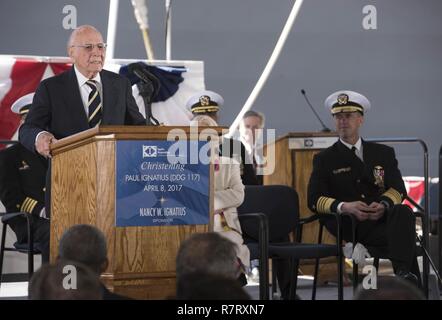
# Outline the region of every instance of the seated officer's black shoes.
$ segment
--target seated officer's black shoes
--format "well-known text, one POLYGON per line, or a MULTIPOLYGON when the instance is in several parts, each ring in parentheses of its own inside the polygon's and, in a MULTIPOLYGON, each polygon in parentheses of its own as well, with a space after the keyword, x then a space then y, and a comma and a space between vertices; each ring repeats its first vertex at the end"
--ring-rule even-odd
POLYGON ((290 298, 289 296, 281 296, 280 300, 302 300, 302 298, 297 294, 296 293, 295 297, 290 298))
POLYGON ((241 273, 239 277, 237 279, 238 283, 243 287, 247 285, 248 281, 247 283, 247 279, 244 273, 241 273))

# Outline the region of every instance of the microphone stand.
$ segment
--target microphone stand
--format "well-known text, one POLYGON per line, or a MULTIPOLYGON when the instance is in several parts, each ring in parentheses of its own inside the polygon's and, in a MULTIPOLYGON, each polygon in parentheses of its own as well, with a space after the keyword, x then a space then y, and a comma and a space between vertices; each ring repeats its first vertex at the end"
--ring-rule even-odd
POLYGON ((155 90, 154 89, 153 85, 151 82, 147 83, 143 81, 141 81, 137 83, 137 88, 138 86, 140 96, 143 98, 146 118, 146 125, 149 126, 156 126, 160 125, 159 121, 155 118, 153 117, 152 112, 152 107, 151 109, 153 95, 155 90))
POLYGON ((318 120, 321 124, 322 125, 322 129, 321 132, 331 132, 331 131, 324 123, 311 104, 308 98, 304 89, 303 90, 302 88, 301 93, 304 97, 304 98, 318 120))
MULTIPOLYGON (((416 232, 416 238, 420 244, 422 249, 423 249, 423 254, 425 255, 433 269, 441 287, 442 284, 442 280, 440 275, 430 255, 425 247, 423 243, 423 237, 419 235, 416 232)), ((406 201, 407 200, 414 206, 419 210, 418 215, 423 215, 425 214, 425 210, 411 198, 407 195, 405 197, 406 201)))

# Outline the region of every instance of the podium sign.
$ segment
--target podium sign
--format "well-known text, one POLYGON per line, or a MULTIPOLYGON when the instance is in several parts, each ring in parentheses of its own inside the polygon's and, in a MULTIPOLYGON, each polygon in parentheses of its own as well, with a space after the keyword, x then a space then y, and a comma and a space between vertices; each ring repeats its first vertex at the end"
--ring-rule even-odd
POLYGON ((131 140, 118 140, 116 144, 116 223, 116 227, 137 226, 202 225, 209 224, 209 201, 210 185, 209 181, 210 169, 207 157, 202 159, 190 157, 190 152, 199 154, 206 148, 208 143, 204 141, 187 141, 131 140))
POLYGON ((182 242, 193 234, 213 231, 213 204, 214 200, 213 169, 209 156, 216 137, 221 133, 221 128, 216 128, 207 134, 201 134, 205 129, 192 130, 188 127, 148 126, 98 126, 60 140, 52 145, 51 208, 51 261, 55 261, 58 254, 58 244, 64 232, 70 227, 77 224, 90 224, 101 230, 106 237, 108 266, 101 279, 107 288, 116 293, 138 299, 162 299, 175 295, 176 285, 176 256, 182 242))
POLYGON ((336 142, 338 141, 338 137, 334 136, 330 137, 331 136, 326 136, 324 137, 293 137, 289 138, 289 149, 305 150, 308 149, 323 149, 327 148, 331 146, 336 142))

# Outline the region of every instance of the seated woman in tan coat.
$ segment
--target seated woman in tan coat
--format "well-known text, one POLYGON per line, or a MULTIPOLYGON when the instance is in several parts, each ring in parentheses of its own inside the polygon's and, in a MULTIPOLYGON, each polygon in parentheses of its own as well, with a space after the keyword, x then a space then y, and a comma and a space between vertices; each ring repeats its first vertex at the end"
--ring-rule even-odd
MULTIPOLYGON (((237 245, 237 255, 244 273, 246 268, 250 266, 250 252, 243 240, 241 228, 238 217, 237 207, 241 205, 244 199, 244 186, 241 179, 240 172, 240 167, 239 162, 232 158, 219 156, 217 151, 214 156, 214 188, 215 192, 214 197, 214 231, 231 240, 237 245)), ((192 119, 192 125, 205 126, 217 126, 217 122, 210 117, 205 115, 198 115, 192 119)))

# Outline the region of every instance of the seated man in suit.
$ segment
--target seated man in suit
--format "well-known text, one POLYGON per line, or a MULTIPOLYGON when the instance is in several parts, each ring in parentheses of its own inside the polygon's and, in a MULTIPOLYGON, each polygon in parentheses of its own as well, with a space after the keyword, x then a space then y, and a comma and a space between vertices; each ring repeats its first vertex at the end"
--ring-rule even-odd
MULTIPOLYGON (((242 181, 244 185, 257 185, 258 181, 255 174, 252 161, 248 156, 245 147, 240 141, 223 137, 220 148, 221 155, 227 157, 233 158, 240 163, 240 172, 242 181)), ((199 115, 206 115, 210 117, 218 123, 218 111, 224 105, 224 100, 220 95, 215 92, 206 90, 193 95, 188 101, 186 107, 191 111, 194 116, 199 115)))
POLYGON ((246 148, 247 153, 253 164, 254 171, 256 175, 258 183, 261 185, 263 184, 263 170, 264 166, 262 138, 262 131, 264 127, 265 123, 265 116, 260 112, 249 110, 244 115, 241 121, 239 126, 240 140, 246 148))
MULTIPOLYGON (((396 274, 417 284, 417 276, 419 272, 415 253, 416 237, 414 214, 409 207, 400 204, 406 195, 406 191, 395 155, 394 149, 385 145, 367 142, 361 139, 359 130, 364 121, 364 115, 370 107, 370 103, 366 97, 356 92, 350 91, 338 91, 329 96, 325 101, 325 105, 331 112, 335 121, 336 129, 339 135, 339 141, 330 147, 322 151, 314 157, 313 168, 308 187, 308 204, 310 209, 318 213, 347 213, 353 215, 357 221, 357 241, 366 246, 388 247, 389 255, 396 274)), ((343 240, 352 242, 351 222, 348 216, 343 216, 343 240)), ((330 232, 336 235, 336 225, 326 225, 330 232)))
MULTIPOLYGON (((19 212, 24 212, 29 213, 30 224, 35 246, 42 254, 42 262, 45 263, 49 261, 49 237, 50 231, 49 224, 49 220, 45 219, 46 215, 45 206, 45 183, 47 167, 47 159, 30 151, 20 144, 15 144, 10 147, 0 151, 0 200, 4 205, 8 213, 19 212)), ((20 216, 10 219, 8 223, 16 235, 18 244, 26 243, 28 239, 27 228, 27 222, 25 217, 20 216)), ((20 126, 25 119, 31 105, 34 93, 30 93, 20 98, 13 104, 11 108, 13 112, 21 115, 20 126)))
MULTIPOLYGON (((86 266, 93 271, 98 278, 107 268, 109 262, 107 256, 107 247, 105 235, 100 230, 93 226, 84 224, 78 224, 80 225, 75 225, 65 231, 60 240, 59 247, 59 252, 58 259, 78 262, 86 266)), ((102 300, 127 300, 128 298, 111 292, 101 283, 102 300)))

